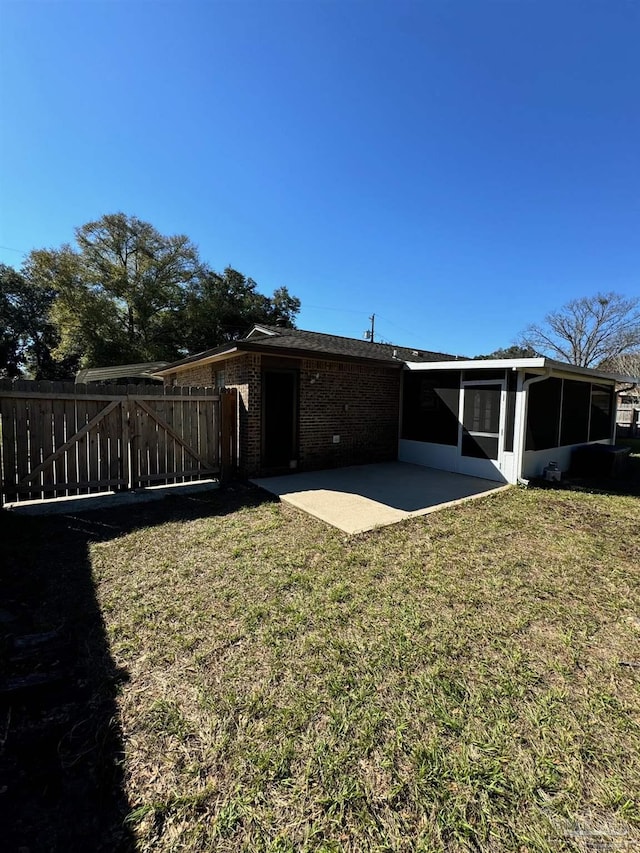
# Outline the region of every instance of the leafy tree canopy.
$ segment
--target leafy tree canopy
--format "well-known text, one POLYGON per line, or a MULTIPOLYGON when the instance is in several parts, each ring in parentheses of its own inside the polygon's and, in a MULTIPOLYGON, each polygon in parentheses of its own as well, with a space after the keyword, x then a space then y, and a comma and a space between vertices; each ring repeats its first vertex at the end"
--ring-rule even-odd
POLYGON ((24 287, 24 281, 22 276, 10 267, 3 264, 0 269, 0 375, 12 378, 20 374, 20 366, 24 359, 24 346, 22 333, 24 325, 20 312, 21 293, 24 287))
POLYGON ((489 354, 476 356, 477 359, 505 359, 528 358, 534 358, 540 354, 528 346, 512 345, 511 347, 498 349, 489 354))
POLYGON ((158 360, 175 356, 177 334, 173 331, 184 302, 186 289, 197 277, 201 267, 197 251, 185 235, 164 237, 150 224, 118 212, 76 229, 76 248, 66 245, 58 249, 33 251, 26 264, 31 278, 43 286, 52 288, 56 294, 50 316, 59 333, 60 340, 55 353, 58 357, 77 356, 83 367, 158 360))
POLYGON ((49 316, 55 297, 54 291, 50 287, 37 285, 30 277, 28 268, 20 272, 6 265, 0 265, 0 376, 15 378, 26 372, 37 379, 48 379, 65 378, 76 369, 74 359, 57 361, 52 357, 52 352, 59 342, 57 331, 49 316))
POLYGON ((1 362, 6 375, 15 375, 26 368, 37 378, 69 377, 79 367, 108 366, 127 363, 176 359, 241 336, 253 323, 282 323, 292 327, 301 303, 282 286, 269 297, 258 292, 256 282, 230 267, 218 274, 203 263, 194 244, 185 235, 163 236, 149 223, 122 213, 106 215, 75 230, 75 245, 66 244, 56 249, 36 249, 29 254, 21 272, 3 266, 0 280, 1 362))
POLYGON ((228 266, 222 274, 207 269, 188 295, 184 319, 186 347, 191 352, 198 352, 244 335, 252 325, 258 323, 273 324, 277 323, 293 327, 295 318, 300 309, 300 300, 290 295, 286 287, 277 288, 271 298, 258 292, 256 282, 228 266))

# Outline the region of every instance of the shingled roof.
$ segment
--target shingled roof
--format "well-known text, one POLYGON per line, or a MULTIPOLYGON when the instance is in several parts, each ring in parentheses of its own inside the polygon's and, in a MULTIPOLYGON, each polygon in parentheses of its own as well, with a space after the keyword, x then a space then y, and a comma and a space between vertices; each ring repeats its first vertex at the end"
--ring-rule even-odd
POLYGON ((326 356, 362 360, 370 360, 398 365, 406 362, 455 361, 459 356, 415 348, 415 349, 304 330, 260 324, 254 326, 244 338, 188 357, 163 367, 158 373, 165 373, 172 369, 210 359, 233 352, 277 352, 281 354, 326 356))
POLYGON ((254 327, 245 340, 260 342, 261 346, 305 351, 321 354, 341 355, 383 361, 436 361, 455 360, 457 356, 431 351, 404 347, 315 332, 260 324, 254 327))

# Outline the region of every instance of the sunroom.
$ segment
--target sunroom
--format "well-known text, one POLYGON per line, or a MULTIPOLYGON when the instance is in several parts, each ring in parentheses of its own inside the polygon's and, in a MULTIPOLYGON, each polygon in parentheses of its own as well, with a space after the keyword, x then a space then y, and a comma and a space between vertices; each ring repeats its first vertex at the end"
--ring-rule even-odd
POLYGON ((540 357, 536 358, 420 363, 407 363, 403 376, 399 449, 399 460, 507 483, 515 483, 539 476, 552 461, 560 471, 568 471, 575 448, 594 443, 613 444, 615 440, 616 381, 634 381, 593 369, 581 368, 540 357))

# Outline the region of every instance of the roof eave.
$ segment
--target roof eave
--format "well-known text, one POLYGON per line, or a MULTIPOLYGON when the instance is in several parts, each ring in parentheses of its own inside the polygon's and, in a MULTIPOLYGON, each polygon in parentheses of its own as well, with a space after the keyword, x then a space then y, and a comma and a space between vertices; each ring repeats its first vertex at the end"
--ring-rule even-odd
POLYGON ((306 358, 367 364, 373 364, 400 369, 405 363, 400 359, 389 359, 332 353, 315 350, 272 345, 266 346, 262 345, 260 341, 251 341, 245 339, 223 350, 207 351, 170 364, 158 371, 154 371, 154 375, 164 376, 191 368, 195 365, 203 365, 224 360, 231 355, 247 352, 255 352, 267 355, 276 355, 281 357, 298 358, 306 358))
POLYGON ((640 379, 637 377, 632 377, 619 374, 601 371, 596 368, 585 368, 574 365, 566 364, 552 360, 547 360, 547 364, 553 372, 575 373, 590 376, 594 378, 620 383, 640 384, 640 379))
POLYGON ((310 349, 271 345, 265 346, 260 342, 242 341, 242 348, 248 350, 268 355, 272 354, 284 357, 295 358, 310 358, 320 360, 343 361, 367 364, 372 363, 393 368, 401 368, 404 363, 401 359, 389 359, 334 353, 310 349))
POLYGON ((521 368, 544 369, 547 359, 539 357, 537 358, 505 359, 489 359, 483 360, 475 359, 429 362, 406 362, 406 367, 410 370, 441 370, 462 369, 466 370, 481 369, 516 369, 521 368))
POLYGON ((244 338, 248 340, 254 333, 256 333, 272 337, 278 335, 273 330, 259 324, 255 324, 244 338))
POLYGON ((154 375, 164 376, 173 373, 192 367, 196 364, 206 364, 215 362, 225 358, 234 353, 240 352, 245 348, 235 344, 226 348, 207 351, 170 364, 161 369, 154 371, 154 375))
POLYGON ((444 370, 459 369, 464 370, 497 369, 525 369, 542 370, 546 369, 556 373, 568 373, 577 374, 619 383, 640 384, 640 378, 621 375, 575 365, 567 364, 543 357, 507 359, 477 359, 460 361, 420 362, 407 362, 406 367, 410 370, 444 370))

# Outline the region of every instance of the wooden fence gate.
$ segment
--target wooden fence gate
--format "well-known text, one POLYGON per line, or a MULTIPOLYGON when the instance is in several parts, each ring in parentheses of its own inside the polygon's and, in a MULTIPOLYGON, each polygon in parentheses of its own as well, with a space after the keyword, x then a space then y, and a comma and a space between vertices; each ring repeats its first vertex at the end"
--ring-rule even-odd
POLYGON ((190 387, 91 385, 38 381, 0 381, 0 466, 2 503, 140 488, 145 486, 188 482, 204 478, 227 478, 237 463, 236 420, 237 399, 235 390, 190 387))

